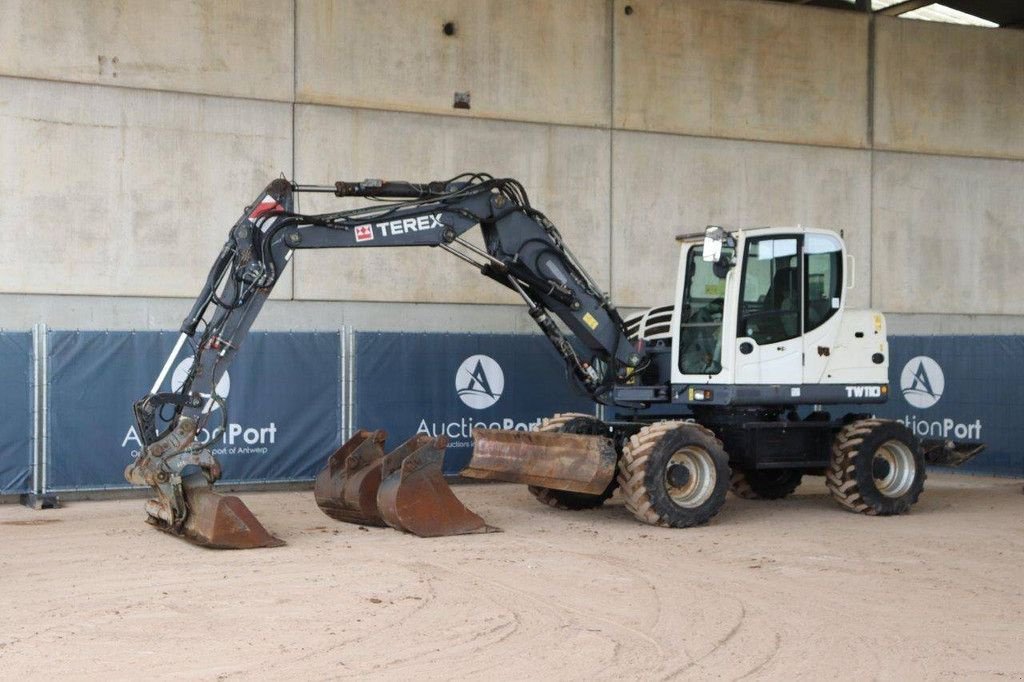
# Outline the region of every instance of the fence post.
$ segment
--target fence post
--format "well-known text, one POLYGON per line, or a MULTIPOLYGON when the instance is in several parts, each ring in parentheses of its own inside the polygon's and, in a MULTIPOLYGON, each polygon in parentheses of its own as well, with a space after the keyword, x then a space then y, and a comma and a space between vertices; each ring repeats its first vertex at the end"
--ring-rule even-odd
POLYGON ((32 330, 32 392, 33 446, 32 491, 21 496, 22 505, 35 509, 44 509, 59 508, 61 502, 57 496, 46 492, 46 483, 48 420, 47 388, 48 342, 46 323, 36 323, 32 330))

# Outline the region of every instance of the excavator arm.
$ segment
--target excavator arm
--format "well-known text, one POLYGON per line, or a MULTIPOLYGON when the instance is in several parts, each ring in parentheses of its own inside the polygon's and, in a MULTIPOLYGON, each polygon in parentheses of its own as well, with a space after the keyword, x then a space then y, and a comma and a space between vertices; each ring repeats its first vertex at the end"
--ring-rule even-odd
POLYGON ((628 341, 625 324, 610 300, 576 260, 549 219, 531 206, 524 188, 515 180, 494 178, 485 174, 468 174, 448 180, 424 183, 372 180, 336 183, 332 186, 297 185, 281 178, 270 183, 234 224, 200 294, 180 329, 180 336, 149 393, 133 405, 144 451, 125 471, 129 482, 153 486, 159 494, 147 509, 151 519, 178 534, 189 515, 185 489, 207 487, 221 475, 218 462, 195 437, 203 429, 212 434, 207 442, 217 440, 228 421, 226 407, 215 389, 296 249, 430 246, 449 252, 522 297, 530 314, 566 363, 572 377, 595 401, 609 403, 615 381, 625 381, 644 361, 643 353, 628 341), (362 197, 375 202, 366 207, 309 216, 295 211, 295 195, 304 192, 333 194, 338 197, 362 197), (192 365, 181 386, 169 394, 159 390, 186 343, 192 351, 192 365), (483 250, 462 236, 478 225, 483 233, 483 250), (206 421, 218 414, 222 425, 208 430, 206 421), (576 338, 574 346, 555 319, 576 338))

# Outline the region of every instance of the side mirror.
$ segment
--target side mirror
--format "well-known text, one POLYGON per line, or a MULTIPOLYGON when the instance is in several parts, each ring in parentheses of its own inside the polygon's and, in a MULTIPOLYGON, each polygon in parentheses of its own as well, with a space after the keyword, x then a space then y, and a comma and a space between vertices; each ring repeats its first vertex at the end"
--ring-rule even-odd
POLYGON ((705 233, 702 255, 703 261, 711 263, 717 263, 721 260, 723 244, 726 238, 727 234, 721 227, 715 226, 707 226, 705 233))

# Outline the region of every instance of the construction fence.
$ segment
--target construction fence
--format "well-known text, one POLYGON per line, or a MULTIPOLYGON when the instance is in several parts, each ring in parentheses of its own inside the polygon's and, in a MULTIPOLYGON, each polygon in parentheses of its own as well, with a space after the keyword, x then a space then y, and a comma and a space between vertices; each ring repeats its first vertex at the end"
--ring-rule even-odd
MULTIPOLYGON (((224 428, 211 447, 223 464, 225 483, 303 482, 312 480, 330 453, 357 428, 386 429, 392 446, 419 432, 448 438, 445 474, 456 474, 469 459, 472 427, 535 429, 542 417, 564 411, 594 413, 593 402, 573 390, 563 365, 540 335, 389 333, 343 329, 336 332, 253 332, 216 391, 226 398, 227 412, 215 406, 200 437, 208 440, 219 424, 224 428)), ((178 337, 176 332, 85 331, 47 330, 41 325, 30 332, 0 332, 0 495, 129 488, 121 473, 142 446, 131 413, 132 402, 146 394, 178 337)), ((1024 424, 1017 417, 1024 403, 1024 338, 1012 336, 907 336, 890 338, 890 401, 867 408, 881 416, 902 420, 920 437, 987 443, 988 449, 964 468, 970 472, 1024 477, 1024 424)), ((189 353, 181 354, 160 391, 174 391, 188 370, 189 353)))

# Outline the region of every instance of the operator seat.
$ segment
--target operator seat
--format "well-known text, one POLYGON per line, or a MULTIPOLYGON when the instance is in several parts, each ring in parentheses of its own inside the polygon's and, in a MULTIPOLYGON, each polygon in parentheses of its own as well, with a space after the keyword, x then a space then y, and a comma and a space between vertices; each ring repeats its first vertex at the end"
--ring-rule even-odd
POLYGON ((799 335, 799 328, 800 318, 799 314, 800 296, 798 269, 793 267, 784 267, 776 271, 766 296, 766 310, 772 310, 781 312, 779 318, 785 333, 784 338, 792 338, 799 335))

